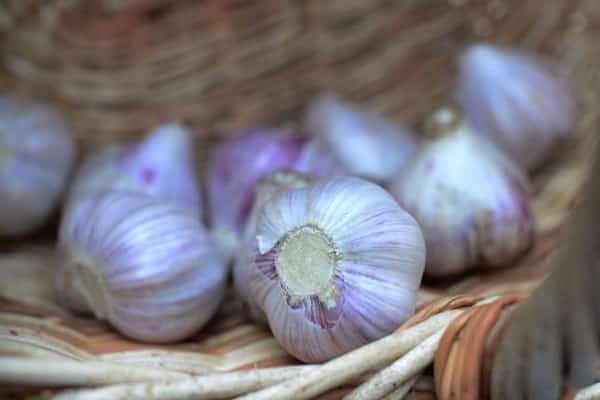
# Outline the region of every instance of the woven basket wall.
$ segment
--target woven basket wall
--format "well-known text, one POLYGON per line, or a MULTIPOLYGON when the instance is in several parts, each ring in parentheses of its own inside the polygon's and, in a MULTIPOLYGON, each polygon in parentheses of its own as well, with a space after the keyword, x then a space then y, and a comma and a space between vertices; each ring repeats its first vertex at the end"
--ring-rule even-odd
MULTIPOLYGON (((2 87, 45 98, 68 113, 82 149, 89 150, 113 141, 134 138, 159 121, 178 119, 188 123, 199 137, 198 148, 205 150, 206 144, 246 126, 295 122, 311 97, 325 89, 379 111, 404 124, 419 127, 424 115, 449 98, 455 78, 454 56, 465 45, 479 39, 536 50, 557 58, 568 70, 580 105, 576 136, 534 180, 537 241, 533 249, 512 268, 490 274, 472 275, 442 288, 423 288, 421 313, 409 323, 416 324, 450 308, 473 311, 479 301, 498 295, 525 294, 544 276, 588 165, 588 153, 600 127, 600 3, 596 0, 372 0, 260 0, 87 0, 7 0, 0 2, 0 27, 2 42, 2 87)), ((229 300, 209 327, 186 343, 166 347, 144 346, 122 338, 102 323, 75 318, 56 306, 48 284, 53 261, 52 251, 45 248, 0 255, 0 354, 61 361, 100 362, 146 368, 160 374, 176 372, 189 375, 295 364, 266 330, 251 323, 234 299, 229 300)), ((446 357, 460 345, 448 340, 435 354, 435 381, 426 370, 409 399, 477 399, 477 395, 453 391, 453 385, 478 387, 485 365, 483 356, 455 366, 446 357)), ((316 398, 341 398, 358 381, 348 378, 326 389, 316 398)), ((1 389, 0 393, 23 392, 22 384, 1 389)), ((41 373, 38 366, 30 366, 32 380, 41 373)), ((95 384, 119 383, 95 377, 95 384)), ((297 379, 310 379, 310 372, 301 371, 297 379)), ((512 302, 512 298, 501 297, 499 307, 512 302)), ((487 330, 471 343, 484 341, 487 330)))

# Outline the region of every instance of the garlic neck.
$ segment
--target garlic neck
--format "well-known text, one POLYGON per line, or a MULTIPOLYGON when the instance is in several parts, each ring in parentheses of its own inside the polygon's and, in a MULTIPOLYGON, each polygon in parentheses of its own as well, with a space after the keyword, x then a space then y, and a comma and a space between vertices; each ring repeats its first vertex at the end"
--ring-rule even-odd
POLYGON ((88 309, 93 312, 98 319, 107 319, 112 310, 111 300, 107 290, 108 286, 105 278, 94 265, 92 261, 83 256, 73 256, 68 262, 65 273, 68 275, 64 278, 67 286, 67 290, 71 289, 77 291, 82 298, 84 299, 88 309))
POLYGON ((335 273, 339 257, 339 253, 332 239, 321 229, 314 225, 304 225, 288 233, 284 238, 278 250, 275 263, 278 274, 293 304, 303 298, 316 296, 324 304, 329 307, 335 306, 337 298, 334 282, 335 273))

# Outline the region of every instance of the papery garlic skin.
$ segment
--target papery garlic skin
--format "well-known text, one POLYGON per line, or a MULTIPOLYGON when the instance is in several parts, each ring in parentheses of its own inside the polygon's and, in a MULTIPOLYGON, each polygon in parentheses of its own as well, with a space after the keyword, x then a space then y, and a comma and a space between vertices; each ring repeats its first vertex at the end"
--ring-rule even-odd
POLYGON ((308 107, 305 124, 307 132, 316 136, 326 145, 349 173, 379 182, 384 183, 388 181, 399 171, 418 149, 416 140, 405 130, 395 125, 380 115, 373 112, 366 112, 351 104, 340 100, 332 96, 320 96, 308 107))
MULTIPOLYGON (((519 167, 507 158, 492 145, 472 132, 463 120, 448 121, 451 125, 446 133, 425 146, 415 159, 391 185, 390 192, 398 199, 399 203, 417 219, 424 230, 427 246, 427 263, 425 275, 431 277, 443 277, 455 275, 477 267, 494 268, 507 265, 531 246, 534 232, 533 217, 528 198, 528 183, 519 167)), ((449 110, 440 110, 437 115, 446 117, 449 110)))
POLYGON ((71 193, 71 200, 84 193, 109 190, 130 190, 145 193, 178 205, 198 216, 202 216, 202 199, 195 167, 191 134, 184 126, 178 123, 164 123, 153 129, 144 140, 132 145, 114 145, 90 157, 83 165, 77 175, 71 193))
POLYGON ((262 177, 257 184, 256 197, 253 208, 245 227, 240 248, 236 255, 233 270, 233 280, 236 291, 249 309, 251 317, 258 322, 266 322, 266 317, 251 295, 250 280, 251 269, 253 266, 255 256, 254 251, 256 240, 256 222, 258 215, 262 212, 262 208, 267 201, 272 198, 287 191, 298 188, 307 186, 313 179, 307 176, 292 170, 283 169, 274 171, 262 177))
POLYGON ((21 235, 30 233, 41 226, 56 207, 65 188, 75 156, 75 146, 65 121, 58 112, 45 105, 23 98, 7 95, 0 97, 0 235, 21 235))
POLYGON ((264 312, 275 336, 285 349, 300 360, 307 362, 318 362, 327 360, 392 332, 413 313, 425 260, 425 246, 421 231, 415 220, 381 187, 358 178, 342 177, 286 192, 267 201, 257 219, 257 237, 254 266, 251 270, 251 295, 264 312))
POLYGON ((213 228, 234 232, 239 236, 243 230, 254 203, 256 184, 261 177, 268 173, 282 168, 293 169, 306 174, 324 177, 340 174, 342 170, 331 154, 319 144, 287 130, 261 129, 244 133, 223 142, 216 149, 211 160, 208 176, 208 190, 213 228))
MULTIPOLYGON (((76 292, 63 295, 67 299, 83 299, 87 308, 98 318, 107 320, 122 333, 134 339, 146 342, 165 343, 185 338, 197 331, 212 317, 223 297, 226 271, 207 234, 198 219, 180 207, 143 194, 124 191, 84 194, 69 207, 63 218, 60 233, 60 247, 65 254, 64 277, 60 290, 76 292)), ((76 309, 82 304, 74 304, 76 309)))
POLYGON ((457 91, 457 97, 465 112, 466 117, 477 132, 488 136, 512 158, 524 168, 532 169, 539 166, 553 148, 557 141, 564 138, 573 132, 575 117, 575 102, 564 80, 553 70, 551 65, 523 52, 504 49, 485 44, 474 44, 461 54, 459 61, 459 79, 457 91))

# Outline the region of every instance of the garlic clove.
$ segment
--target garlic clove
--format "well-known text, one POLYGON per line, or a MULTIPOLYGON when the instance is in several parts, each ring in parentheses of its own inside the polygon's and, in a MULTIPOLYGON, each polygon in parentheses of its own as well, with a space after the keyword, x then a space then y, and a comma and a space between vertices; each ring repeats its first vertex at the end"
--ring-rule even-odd
POLYGON ((208 189, 213 229, 232 231, 239 237, 242 233, 253 206, 255 198, 256 184, 262 176, 278 169, 291 169, 311 175, 326 177, 341 173, 341 168, 325 148, 315 142, 286 130, 273 130, 263 129, 244 133, 223 142, 216 149, 211 160, 208 176, 208 189))
POLYGON ((406 131, 396 126, 381 116, 373 112, 366 112, 349 103, 340 100, 332 96, 321 96, 310 105, 307 112, 305 124, 307 131, 316 135, 333 153, 340 162, 351 174, 381 182, 386 182, 398 172, 417 149, 416 140, 406 131))
POLYGON ((466 116, 477 132, 487 136, 524 168, 532 169, 538 166, 548 155, 557 141, 571 134, 574 126, 575 110, 575 102, 566 84, 550 63, 543 61, 538 57, 520 51, 504 49, 481 43, 470 46, 459 58, 459 81, 456 95, 465 111, 466 116))
POLYGON ((128 146, 112 146, 89 158, 79 170, 70 199, 76 198, 82 193, 107 190, 129 190, 142 192, 178 205, 200 217, 202 216, 202 200, 195 169, 191 134, 183 125, 176 123, 164 123, 153 129, 145 139, 138 143, 128 146))
POLYGON ((285 192, 266 201, 257 219, 257 237, 263 238, 262 255, 254 248, 254 264, 250 271, 250 289, 252 297, 262 309, 276 338, 291 354, 303 361, 316 362, 324 361, 383 336, 397 328, 414 310, 425 259, 425 248, 422 233, 416 221, 400 207, 386 191, 376 185, 357 178, 337 178, 285 192))
POLYGON ((193 145, 190 132, 180 124, 171 122, 162 124, 156 127, 146 139, 123 155, 122 168, 137 185, 144 187, 146 192, 157 197, 162 197, 182 205, 189 210, 197 210, 196 215, 202 209, 200 191, 194 169, 193 145))
POLYGON ((58 112, 45 105, 27 99, 9 95, 0 97, 0 162, 0 235, 21 235, 29 233, 40 227, 56 207, 66 185, 75 157, 75 146, 65 121, 58 112))
POLYGON ((494 268, 507 265, 531 246, 533 238, 533 216, 529 204, 527 180, 519 168, 489 143, 474 133, 461 117, 447 118, 454 113, 448 109, 437 110, 432 118, 437 119, 438 126, 448 123, 445 134, 426 145, 404 172, 390 185, 390 191, 398 200, 420 223, 425 233, 428 251, 426 275, 432 277, 451 276, 477 267, 494 268))
POLYGON ((201 328, 215 312, 223 297, 226 273, 222 260, 214 249, 214 245, 199 220, 182 208, 141 193, 126 191, 86 193, 69 206, 63 218, 60 234, 60 246, 66 257, 66 263, 59 272, 65 275, 56 279, 64 301, 76 301, 72 308, 81 309, 83 300, 86 308, 98 318, 107 320, 122 333, 137 340, 162 343, 183 339, 201 328))

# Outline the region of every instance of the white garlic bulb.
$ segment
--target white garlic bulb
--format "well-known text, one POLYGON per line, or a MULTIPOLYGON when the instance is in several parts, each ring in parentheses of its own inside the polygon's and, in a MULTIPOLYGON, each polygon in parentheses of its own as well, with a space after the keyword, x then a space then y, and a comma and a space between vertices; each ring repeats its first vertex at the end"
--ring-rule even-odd
POLYGON ((265 202, 277 195, 293 189, 307 186, 312 180, 311 178, 293 170, 287 169, 281 169, 272 172, 262 177, 256 186, 256 197, 253 208, 246 224, 240 248, 236 255, 233 270, 233 281, 237 292, 248 307, 251 315, 253 319, 259 322, 266 322, 266 318, 260 307, 255 303, 250 291, 250 276, 252 265, 254 261, 254 252, 256 237, 256 222, 257 218, 260 213, 265 202))
POLYGON ((130 190, 142 192, 171 202, 182 207, 198 216, 202 216, 202 201, 195 169, 191 136, 188 130, 179 123, 166 123, 155 127, 144 140, 130 146, 116 145, 103 150, 86 161, 77 174, 71 193, 71 199, 75 199, 83 193, 107 190, 130 190))
POLYGON ((223 297, 226 271, 201 223, 192 214, 173 204, 139 193, 128 191, 83 194, 73 202, 64 215, 60 232, 60 247, 65 255, 65 263, 60 273, 65 274, 57 280, 63 299, 76 301, 75 309, 86 308, 98 318, 107 320, 122 333, 135 339, 148 342, 168 342, 185 338, 202 327, 215 312, 223 297))
POLYGON ((477 44, 468 48, 459 58, 459 69, 460 73, 457 94, 466 116, 477 132, 486 135, 491 139, 524 168, 535 168, 545 159, 558 140, 573 132, 575 112, 575 103, 566 84, 550 65, 533 56, 517 51, 503 49, 484 44, 477 44))
POLYGON ((425 233, 428 254, 425 275, 433 277, 445 277, 477 267, 493 268, 506 265, 531 246, 534 231, 533 218, 528 199, 528 182, 519 168, 489 143, 475 134, 458 115, 447 108, 436 112, 433 117, 438 120, 438 126, 446 125, 446 132, 424 148, 407 168, 391 185, 390 191, 399 201, 419 222, 425 233))
POLYGON ((3 95, 0 99, 0 235, 19 235, 29 233, 41 226, 50 214, 57 206, 66 184, 75 156, 74 143, 64 120, 57 112, 46 106, 27 99, 3 95))
POLYGON ((310 105, 307 112, 305 124, 307 132, 315 135, 321 139, 350 174, 381 182, 387 182, 397 173, 416 151, 418 147, 415 139, 406 131, 396 126, 378 114, 371 112, 366 112, 351 104, 330 96, 321 96, 310 105))
POLYGON ((390 333, 413 313, 425 260, 425 248, 422 233, 416 221, 381 187, 358 178, 342 177, 288 191, 265 202, 257 218, 255 258, 250 270, 250 292, 257 305, 262 309, 275 336, 285 349, 300 360, 308 362, 324 361, 390 333))

